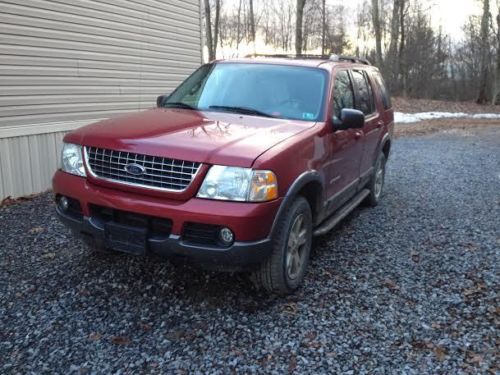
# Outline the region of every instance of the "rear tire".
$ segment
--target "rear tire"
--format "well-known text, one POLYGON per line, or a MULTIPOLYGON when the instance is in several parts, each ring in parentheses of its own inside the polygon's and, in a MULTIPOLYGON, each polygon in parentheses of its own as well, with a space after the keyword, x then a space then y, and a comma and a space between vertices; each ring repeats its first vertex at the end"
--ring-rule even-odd
POLYGON ((374 172, 367 186, 370 191, 370 193, 366 199, 367 204, 373 207, 377 206, 379 203, 382 195, 385 179, 385 171, 386 159, 384 153, 380 153, 379 157, 377 159, 374 172))
POLYGON ((312 240, 312 215, 310 206, 306 199, 302 197, 298 197, 279 220, 272 242, 272 253, 259 267, 252 275, 252 280, 257 287, 265 290, 270 293, 285 295, 291 293, 301 285, 307 270, 311 248, 312 240))

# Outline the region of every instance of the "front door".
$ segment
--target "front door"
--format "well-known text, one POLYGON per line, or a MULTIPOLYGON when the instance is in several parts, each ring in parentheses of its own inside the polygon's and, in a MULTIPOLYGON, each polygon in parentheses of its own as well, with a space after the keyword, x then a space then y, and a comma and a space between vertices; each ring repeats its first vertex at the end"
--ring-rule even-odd
MULTIPOLYGON (((325 174, 327 178, 328 206, 330 212, 337 209, 353 196, 356 192, 359 179, 360 168, 363 145, 363 133, 362 129, 349 129, 334 131, 328 134, 328 153, 330 157, 325 168, 325 174)), ((353 86, 348 70, 340 70, 335 73, 333 93, 333 113, 339 120, 341 111, 343 108, 355 108, 355 99, 353 86)))

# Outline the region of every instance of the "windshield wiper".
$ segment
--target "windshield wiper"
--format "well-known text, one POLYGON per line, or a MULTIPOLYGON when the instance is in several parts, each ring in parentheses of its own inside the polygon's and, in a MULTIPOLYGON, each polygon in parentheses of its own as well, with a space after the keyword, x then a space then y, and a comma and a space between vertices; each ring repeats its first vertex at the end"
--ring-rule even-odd
POLYGON ((168 102, 163 105, 163 107, 169 108, 167 107, 176 108, 180 108, 193 110, 197 110, 197 108, 188 104, 181 102, 168 102))
POLYGON ((275 118, 276 117, 272 115, 252 108, 246 107, 232 106, 212 105, 208 107, 210 108, 208 109, 217 109, 238 113, 250 115, 255 115, 265 117, 275 118))

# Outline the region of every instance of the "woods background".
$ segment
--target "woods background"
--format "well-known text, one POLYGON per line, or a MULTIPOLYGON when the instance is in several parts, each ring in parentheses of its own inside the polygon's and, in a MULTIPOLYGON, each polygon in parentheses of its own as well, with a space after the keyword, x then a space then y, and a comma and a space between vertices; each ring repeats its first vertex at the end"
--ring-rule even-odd
MULTIPOLYGON (((408 97, 460 101, 474 100, 481 104, 500 104, 500 0, 473 0, 481 10, 481 14, 469 16, 462 29, 460 37, 445 34, 443 27, 433 24, 432 18, 435 7, 431 0, 366 0, 354 9, 345 6, 342 1, 308 0, 204 0, 205 41, 208 60, 246 55, 242 51, 287 53, 304 54, 309 53, 328 55, 332 53, 354 55, 367 58, 382 70, 393 95, 408 97)), ((457 13, 461 2, 457 1, 457 13)))

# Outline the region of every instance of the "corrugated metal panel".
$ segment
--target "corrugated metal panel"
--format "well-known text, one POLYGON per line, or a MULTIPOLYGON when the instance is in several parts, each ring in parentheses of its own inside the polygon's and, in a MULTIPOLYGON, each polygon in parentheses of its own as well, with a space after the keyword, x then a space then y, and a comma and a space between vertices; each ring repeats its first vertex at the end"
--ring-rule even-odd
POLYGON ((0 124, 0 128, 32 124, 107 117, 115 113, 141 109, 153 106, 157 95, 171 91, 201 63, 201 44, 200 5, 199 0, 170 0, 160 1, 138 0, 29 0, 0 0, 0 124))
POLYGON ((9 196, 16 197, 44 191, 50 188, 51 183, 51 179, 59 164, 59 158, 62 141, 65 132, 7 138, 0 139, 0 173, 1 178, 0 185, 0 200, 9 196))
POLYGON ((4 182, 4 177, 2 165, 2 156, 0 152, 0 203, 6 195, 4 192, 4 186, 3 188, 4 182))
POLYGON ((170 92, 202 62, 200 12, 200 0, 29 0, 0 0, 0 200, 8 196, 16 197, 50 189, 52 176, 59 163, 59 156, 65 132, 89 122, 123 112, 141 109, 153 106, 157 95, 170 92))

